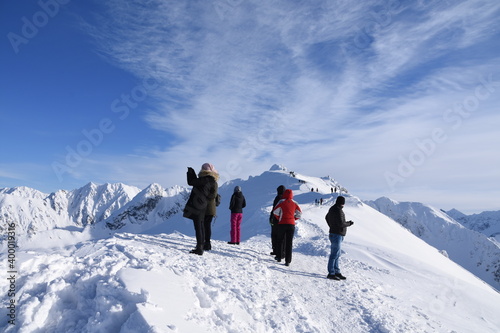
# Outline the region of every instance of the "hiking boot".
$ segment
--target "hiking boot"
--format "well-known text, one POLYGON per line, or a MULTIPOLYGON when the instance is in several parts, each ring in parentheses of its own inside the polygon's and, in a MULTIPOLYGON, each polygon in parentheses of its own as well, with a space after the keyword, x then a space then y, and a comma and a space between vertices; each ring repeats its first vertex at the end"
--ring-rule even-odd
POLYGON ((345 280, 347 278, 340 273, 338 273, 334 275, 336 276, 336 277, 341 280, 345 280))
POLYGON ((327 279, 338 280, 339 280, 341 279, 336 276, 337 275, 332 274, 328 274, 327 277, 327 279))
POLYGON ((192 254, 203 255, 203 250, 195 249, 194 249, 189 252, 190 253, 192 254))

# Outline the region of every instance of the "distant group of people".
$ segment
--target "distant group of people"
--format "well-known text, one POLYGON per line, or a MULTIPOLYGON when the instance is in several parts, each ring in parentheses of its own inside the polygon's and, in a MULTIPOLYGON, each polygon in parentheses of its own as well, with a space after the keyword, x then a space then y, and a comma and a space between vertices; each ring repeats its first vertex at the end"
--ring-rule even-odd
MULTIPOLYGON (((337 187, 331 187, 331 193, 335 193, 333 192, 337 193, 337 187)), ((311 192, 315 192, 313 191, 319 192, 319 188, 316 188, 316 190, 313 188, 311 188, 311 192)))
MULTIPOLYGON (((187 184, 193 187, 185 207, 183 216, 193 221, 196 238, 196 247, 190 253, 201 255, 206 251, 211 251, 211 222, 216 213, 216 208, 220 203, 220 197, 218 193, 218 184, 219 174, 213 165, 205 162, 197 176, 193 168, 188 167, 187 176, 187 184)), ((292 260, 292 252, 296 221, 301 218, 302 211, 297 202, 293 200, 293 191, 281 185, 277 189, 277 194, 274 200, 269 219, 271 227, 271 239, 272 251, 270 255, 274 255, 277 262, 285 261, 285 265, 289 266, 292 260)), ((353 221, 346 221, 343 209, 346 197, 338 196, 335 203, 329 210, 325 218, 329 228, 329 238, 331 245, 330 254, 327 266, 328 273, 327 278, 334 280, 343 280, 347 278, 340 273, 339 260, 341 252, 341 246, 348 227, 353 225, 353 221)), ((240 186, 236 186, 230 200, 231 220, 230 240, 227 244, 239 245, 241 240, 241 226, 243 215, 243 210, 246 206, 246 201, 240 186)))

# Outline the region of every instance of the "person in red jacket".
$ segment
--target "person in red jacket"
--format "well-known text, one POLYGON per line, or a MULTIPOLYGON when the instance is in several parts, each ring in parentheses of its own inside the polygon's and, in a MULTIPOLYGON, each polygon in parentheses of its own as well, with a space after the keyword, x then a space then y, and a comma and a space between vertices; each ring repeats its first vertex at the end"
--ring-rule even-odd
MULTIPOLYGON (((301 217, 301 210, 298 204, 293 199, 293 193, 291 189, 286 189, 283 194, 283 198, 276 206, 272 212, 278 221, 277 230, 277 248, 281 249, 284 242, 285 262, 286 267, 291 263, 292 257, 293 238, 295 230, 295 221, 301 217)), ((277 252, 275 259, 279 262, 281 262, 281 253, 277 252)))

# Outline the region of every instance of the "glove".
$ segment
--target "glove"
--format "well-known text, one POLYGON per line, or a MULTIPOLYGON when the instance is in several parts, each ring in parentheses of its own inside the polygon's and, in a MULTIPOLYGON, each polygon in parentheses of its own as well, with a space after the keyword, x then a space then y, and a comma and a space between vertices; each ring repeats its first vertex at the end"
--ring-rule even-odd
POLYGON ((349 221, 351 227, 353 224, 355 223, 353 221, 349 221))

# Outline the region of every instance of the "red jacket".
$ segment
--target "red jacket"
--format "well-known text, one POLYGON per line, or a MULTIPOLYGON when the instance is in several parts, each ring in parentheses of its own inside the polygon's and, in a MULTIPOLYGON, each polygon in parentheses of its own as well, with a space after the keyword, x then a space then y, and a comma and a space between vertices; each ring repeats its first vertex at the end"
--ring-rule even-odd
POLYGON ((295 225, 295 221, 301 217, 301 210, 299 206, 293 199, 293 194, 292 190, 288 189, 283 193, 283 198, 276 206, 273 211, 274 216, 278 219, 279 223, 277 224, 290 224, 295 225))

